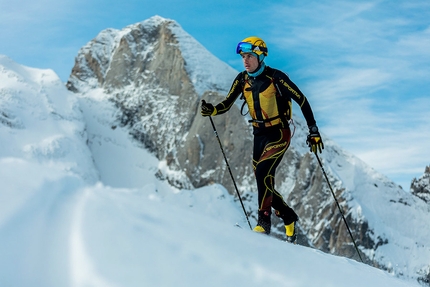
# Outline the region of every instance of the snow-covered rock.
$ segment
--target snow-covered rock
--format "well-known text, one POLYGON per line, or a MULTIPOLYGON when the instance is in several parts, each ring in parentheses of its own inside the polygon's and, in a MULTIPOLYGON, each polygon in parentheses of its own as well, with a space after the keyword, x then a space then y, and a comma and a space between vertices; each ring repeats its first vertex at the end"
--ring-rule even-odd
POLYGON ((418 179, 414 178, 412 181, 411 186, 411 190, 412 194, 413 194, 425 201, 425 202, 430 203, 430 165, 425 168, 424 174, 419 178, 418 179))

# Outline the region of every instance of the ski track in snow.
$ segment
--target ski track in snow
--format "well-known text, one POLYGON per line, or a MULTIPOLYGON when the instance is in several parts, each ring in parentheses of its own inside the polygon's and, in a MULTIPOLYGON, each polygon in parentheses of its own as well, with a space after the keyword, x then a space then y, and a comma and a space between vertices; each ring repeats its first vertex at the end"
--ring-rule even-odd
POLYGON ((83 232, 83 224, 85 220, 85 209, 87 203, 95 193, 89 188, 80 192, 73 214, 73 220, 71 224, 70 247, 70 258, 72 286, 75 287, 91 286, 96 287, 113 287, 116 286, 111 284, 98 273, 92 259, 86 250, 85 240, 83 232))

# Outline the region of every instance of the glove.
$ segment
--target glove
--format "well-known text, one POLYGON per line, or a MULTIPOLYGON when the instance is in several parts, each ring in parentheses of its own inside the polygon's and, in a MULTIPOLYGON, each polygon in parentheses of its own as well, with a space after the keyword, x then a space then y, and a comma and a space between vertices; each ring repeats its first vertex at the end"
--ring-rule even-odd
POLYGON ((318 150, 321 154, 322 153, 322 149, 324 149, 324 145, 321 138, 320 134, 316 125, 314 125, 309 127, 309 135, 307 136, 307 140, 306 142, 309 147, 311 152, 316 153, 317 153, 318 150))
POLYGON ((217 114, 216 108, 211 104, 210 103, 206 103, 205 100, 202 100, 201 105, 201 115, 204 116, 213 116, 217 114))

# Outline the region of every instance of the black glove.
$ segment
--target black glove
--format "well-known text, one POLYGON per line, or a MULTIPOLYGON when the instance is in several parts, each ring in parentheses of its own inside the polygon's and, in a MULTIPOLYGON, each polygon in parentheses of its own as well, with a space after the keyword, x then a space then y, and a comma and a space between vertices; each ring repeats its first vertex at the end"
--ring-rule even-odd
POLYGON ((201 115, 204 116, 212 116, 216 115, 217 112, 215 107, 211 104, 210 103, 206 103, 205 100, 202 100, 201 105, 201 115))
POLYGON ((310 151, 316 153, 317 153, 318 150, 321 154, 322 153, 322 149, 324 149, 324 145, 321 138, 320 134, 316 125, 314 125, 309 127, 309 135, 307 136, 307 140, 306 142, 309 147, 310 147, 310 151))

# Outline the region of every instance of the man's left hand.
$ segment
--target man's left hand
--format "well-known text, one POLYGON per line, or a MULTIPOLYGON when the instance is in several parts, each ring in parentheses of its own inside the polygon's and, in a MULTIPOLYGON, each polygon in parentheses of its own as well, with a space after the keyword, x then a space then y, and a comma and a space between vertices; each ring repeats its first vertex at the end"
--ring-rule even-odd
POLYGON ((307 140, 306 142, 309 147, 311 152, 316 153, 317 153, 318 150, 321 154, 322 153, 322 149, 324 149, 324 145, 317 127, 318 126, 314 125, 310 127, 309 128, 309 135, 307 136, 307 140))

